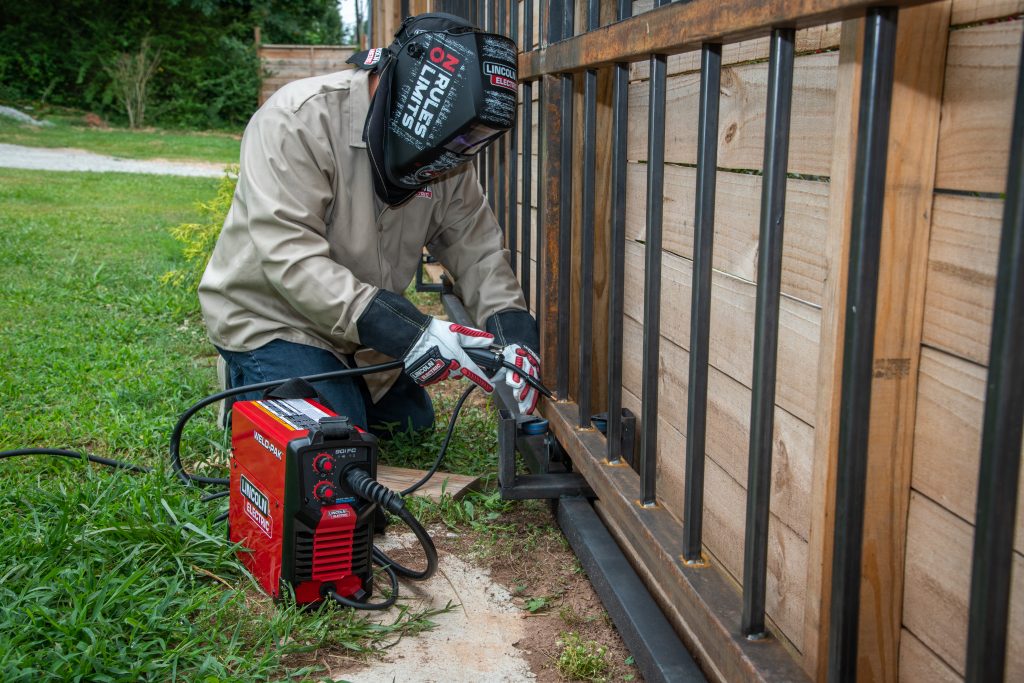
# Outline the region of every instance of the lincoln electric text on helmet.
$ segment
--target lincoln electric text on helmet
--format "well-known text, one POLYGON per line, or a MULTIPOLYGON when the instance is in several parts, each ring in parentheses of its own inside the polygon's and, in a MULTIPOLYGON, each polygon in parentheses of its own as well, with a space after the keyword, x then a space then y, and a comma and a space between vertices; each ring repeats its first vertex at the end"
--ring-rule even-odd
MULTIPOLYGON (((400 204, 438 176, 466 162, 497 137, 514 126, 517 108, 517 47, 509 38, 481 31, 457 17, 441 13, 416 16, 404 22, 390 48, 380 51, 379 63, 373 64, 381 77, 369 109, 364 135, 374 173, 374 189, 381 199, 391 205, 400 204)), ((373 62, 360 56, 349 60, 364 69, 373 62)))

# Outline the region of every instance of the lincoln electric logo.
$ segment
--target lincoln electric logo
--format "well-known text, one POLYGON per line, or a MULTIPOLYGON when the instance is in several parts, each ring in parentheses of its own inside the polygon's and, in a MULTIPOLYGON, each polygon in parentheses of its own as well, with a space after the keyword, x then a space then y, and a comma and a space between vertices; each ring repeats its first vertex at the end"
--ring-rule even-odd
POLYGON ((243 508, 246 514, 268 537, 272 537, 272 519, 270 514, 268 497, 243 475, 240 475, 239 491, 245 500, 243 508))
POLYGON ((485 75, 489 75, 491 84, 511 90, 517 90, 517 71, 513 68, 509 66, 491 62, 483 62, 483 71, 485 75))
POLYGON ((264 448, 278 459, 280 460, 283 454, 281 449, 264 436, 254 430, 254 439, 264 448))
POLYGON ((460 60, 457 56, 447 52, 438 45, 430 50, 429 61, 424 61, 416 82, 406 104, 402 117, 402 125, 420 138, 426 138, 429 128, 442 104, 451 82, 450 74, 454 74, 460 60))

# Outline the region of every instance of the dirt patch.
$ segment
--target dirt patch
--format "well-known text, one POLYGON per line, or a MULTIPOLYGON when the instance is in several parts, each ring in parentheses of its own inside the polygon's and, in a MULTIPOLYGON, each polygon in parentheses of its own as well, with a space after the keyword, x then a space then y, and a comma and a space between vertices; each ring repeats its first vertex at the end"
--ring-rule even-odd
POLYGON ((442 542, 446 550, 463 557, 471 557, 488 568, 492 579, 510 592, 527 623, 526 633, 515 645, 524 655, 537 679, 541 683, 567 681, 557 670, 557 661, 564 647, 560 641, 564 634, 576 632, 582 642, 592 641, 607 649, 604 659, 609 667, 603 677, 606 681, 643 681, 625 646, 588 579, 554 521, 547 503, 534 501, 518 504, 494 523, 501 529, 497 541, 474 532, 462 533, 455 537, 445 537, 442 542))

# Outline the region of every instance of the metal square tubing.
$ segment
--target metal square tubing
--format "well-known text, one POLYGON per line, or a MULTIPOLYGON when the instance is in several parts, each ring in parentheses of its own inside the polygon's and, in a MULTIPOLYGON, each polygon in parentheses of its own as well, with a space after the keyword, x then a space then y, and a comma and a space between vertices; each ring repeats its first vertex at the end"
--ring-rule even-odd
POLYGON ((993 326, 982 437, 973 557, 965 680, 972 683, 1004 680, 1005 670, 1008 610, 1010 606, 1014 530, 1021 456, 1022 422, 1024 418, 1024 306, 1024 174, 1021 167, 1024 162, 1024 53, 1022 49, 1010 148, 1007 184, 993 315, 993 326))
MULTIPOLYGON (((518 126, 513 124, 509 144, 508 182, 507 186, 508 200, 508 221, 509 247, 513 274, 517 273, 518 230, 518 209, 517 204, 518 196, 518 126)), ((511 39, 518 44, 518 0, 510 0, 511 6, 509 25, 511 39)))
MULTIPOLYGON (((531 262, 532 238, 532 191, 533 187, 532 170, 532 96, 533 86, 532 82, 525 82, 523 86, 522 146, 523 171, 522 186, 522 234, 521 275, 520 279, 528 309, 533 307, 531 303, 531 262)), ((532 21, 532 16, 528 15, 528 19, 532 21)))
POLYGON ((579 295, 580 317, 578 396, 579 425, 585 428, 590 426, 591 404, 590 397, 591 387, 593 316, 594 250, 595 220, 596 148, 597 73, 594 69, 584 73, 583 174, 581 228, 580 290, 579 295))
POLYGON ((893 8, 877 8, 869 11, 866 18, 858 122, 858 134, 853 196, 840 406, 832 578, 827 680, 833 683, 853 681, 856 677, 865 488, 880 249, 896 37, 897 11, 893 8))
MULTIPOLYGON (((613 82, 613 101, 611 179, 611 221, 609 295, 608 391, 607 460, 611 463, 617 463, 621 461, 623 432, 622 413, 622 362, 623 340, 626 179, 627 165, 629 63, 619 63, 614 65, 613 82)), ((633 4, 628 0, 618 0, 615 20, 620 21, 630 16, 633 4)))
POLYGON ((701 55, 701 81, 699 102, 698 143, 695 215, 694 257, 692 281, 689 372, 688 389, 683 529, 683 556, 686 562, 701 562, 705 452, 708 390, 710 316, 719 115, 722 48, 720 44, 704 44, 701 55))
POLYGON ((749 639, 765 636, 765 602, 772 451, 783 239, 794 59, 794 29, 773 29, 771 37, 761 208, 754 341, 752 396, 744 554, 742 631, 749 639))
POLYGON ((657 454, 660 336, 660 315, 663 213, 664 158, 667 57, 663 55, 652 55, 650 62, 648 158, 647 171, 646 267, 645 272, 641 425, 642 429, 640 465, 641 475, 641 505, 654 506, 656 501, 657 454))

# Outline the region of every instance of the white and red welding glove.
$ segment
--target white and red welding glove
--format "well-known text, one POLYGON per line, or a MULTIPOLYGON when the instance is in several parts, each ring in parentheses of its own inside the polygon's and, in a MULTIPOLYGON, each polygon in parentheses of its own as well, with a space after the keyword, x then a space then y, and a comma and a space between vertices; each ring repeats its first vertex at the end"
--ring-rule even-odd
MULTIPOLYGON (((540 358, 534 350, 539 348, 539 338, 536 320, 528 311, 517 309, 506 309, 490 316, 485 323, 486 330, 494 335, 496 343, 504 347, 503 356, 504 361, 515 366, 519 371, 515 372, 507 367, 503 369, 503 379, 511 389, 518 406, 520 414, 532 414, 537 406, 540 392, 524 379, 525 374, 540 381, 540 358)), ((500 372, 491 379, 496 382, 502 379, 500 372)))
POLYGON ((495 338, 488 332, 437 319, 432 317, 425 330, 403 357, 406 373, 421 386, 427 386, 443 380, 464 377, 476 384, 488 394, 494 390, 486 374, 465 352, 463 348, 488 348, 495 338))
POLYGON ((537 355, 530 349, 519 344, 513 344, 505 347, 502 353, 504 361, 515 366, 518 370, 514 371, 505 366, 504 371, 504 381, 511 389, 514 398, 517 402, 520 414, 530 415, 535 411, 540 394, 537 389, 526 380, 525 375, 540 382, 540 361, 537 355))
POLYGON ((465 353, 464 348, 488 348, 495 338, 488 332, 436 319, 423 313, 401 295, 385 290, 379 290, 356 322, 361 344, 403 361, 405 372, 422 387, 444 380, 465 377, 490 394, 494 386, 482 369, 465 353))

